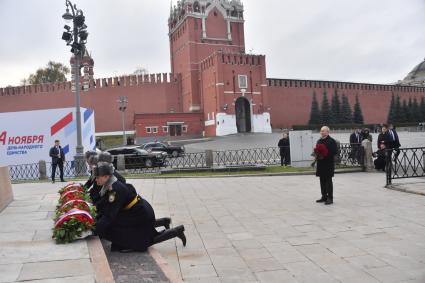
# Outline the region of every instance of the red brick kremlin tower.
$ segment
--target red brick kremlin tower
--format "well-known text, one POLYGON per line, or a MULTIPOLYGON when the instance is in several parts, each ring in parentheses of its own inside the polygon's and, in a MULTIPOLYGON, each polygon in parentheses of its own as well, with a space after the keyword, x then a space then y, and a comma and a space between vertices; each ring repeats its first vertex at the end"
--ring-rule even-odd
MULTIPOLYGON (((371 84, 347 82, 266 78, 266 59, 264 55, 245 54, 244 8, 240 0, 181 0, 171 10, 168 22, 170 47, 171 73, 148 74, 93 79, 93 69, 94 61, 86 54, 84 67, 81 72, 84 82, 82 86, 88 92, 82 92, 81 107, 94 109, 95 115, 96 131, 98 135, 120 135, 122 129, 117 100, 120 96, 127 96, 129 103, 126 113, 126 130, 134 132, 139 142, 149 139, 166 139, 208 136, 221 136, 243 132, 268 133, 274 128, 287 128, 308 123, 313 94, 316 93, 320 104, 325 92, 330 96, 336 92, 348 97, 352 109, 357 95, 361 105, 365 124, 379 124, 387 121, 390 102, 392 95, 399 95, 402 101, 425 96, 425 61, 418 65, 404 80, 392 85, 371 84)), ((0 88, 0 112, 9 112, 56 108, 74 107, 74 99, 71 82, 0 88)))

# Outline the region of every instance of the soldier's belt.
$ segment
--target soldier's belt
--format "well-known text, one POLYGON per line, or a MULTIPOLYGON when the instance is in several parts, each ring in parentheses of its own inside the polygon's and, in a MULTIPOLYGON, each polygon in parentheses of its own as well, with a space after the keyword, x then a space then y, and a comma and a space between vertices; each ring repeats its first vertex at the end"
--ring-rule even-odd
POLYGON ((141 197, 137 196, 124 208, 124 210, 128 210, 132 208, 136 203, 137 205, 137 202, 141 199, 139 198, 141 197))

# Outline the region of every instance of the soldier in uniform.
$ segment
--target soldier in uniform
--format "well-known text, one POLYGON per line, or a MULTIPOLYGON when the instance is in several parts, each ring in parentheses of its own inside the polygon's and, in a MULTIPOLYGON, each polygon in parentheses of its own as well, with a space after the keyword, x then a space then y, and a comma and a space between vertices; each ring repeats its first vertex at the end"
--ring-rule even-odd
MULTIPOLYGON (((107 152, 103 152, 99 154, 97 152, 93 151, 88 151, 90 152, 86 152, 86 158, 87 162, 91 169, 96 166, 98 162, 103 162, 112 163, 113 159, 112 155, 111 154, 107 152)), ((95 181, 95 177, 93 174, 92 169, 91 171, 91 175, 89 179, 84 186, 85 187, 90 190, 90 196, 92 201, 96 206, 96 203, 100 200, 101 196, 100 197, 101 186, 98 186, 95 181)), ((126 179, 114 169, 114 176, 121 182, 125 184, 126 183, 126 179)))
MULTIPOLYGON (((113 159, 111 154, 107 152, 103 152, 99 154, 95 151, 89 151, 85 153, 86 161, 90 168, 91 175, 87 182, 85 183, 84 187, 89 190, 90 197, 92 202, 96 207, 98 218, 102 215, 105 202, 101 201, 102 197, 101 192, 102 186, 97 185, 95 176, 94 175, 93 168, 100 162, 106 162, 112 165, 113 159)), ((164 227, 168 230, 170 228, 171 220, 170 218, 161 218, 155 220, 155 227, 164 227)), ((121 183, 126 184, 126 179, 119 173, 115 169, 113 174, 121 183)), ((129 187, 133 185, 128 184, 129 187)))
POLYGON ((97 221, 96 226, 95 233, 101 237, 112 242, 111 250, 124 252, 135 251, 146 251, 149 246, 177 237, 181 239, 185 247, 186 243, 186 238, 184 234, 184 226, 180 226, 159 232, 155 229, 156 223, 154 210, 148 202, 138 195, 134 187, 121 183, 114 175, 114 168, 112 164, 105 162, 99 162, 93 171, 96 178, 97 185, 101 186, 101 202, 104 202, 101 215, 97 221))

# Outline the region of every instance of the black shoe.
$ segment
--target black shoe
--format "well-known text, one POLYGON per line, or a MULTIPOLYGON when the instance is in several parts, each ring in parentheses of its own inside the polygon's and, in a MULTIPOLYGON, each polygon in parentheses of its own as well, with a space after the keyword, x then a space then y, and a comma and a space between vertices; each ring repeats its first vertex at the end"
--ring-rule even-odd
POLYGON ((55 182, 55 180, 52 180, 53 185, 55 182))
POLYGON ((61 179, 61 182, 67 182, 63 179, 61 179))
POLYGON ((333 204, 333 200, 331 199, 327 199, 325 203, 325 205, 329 205, 333 204))
POLYGON ((184 226, 180 225, 182 226, 180 226, 170 229, 165 230, 153 239, 153 244, 155 244, 177 237, 182 240, 183 245, 186 246, 186 238, 184 234, 184 226))
POLYGON ((320 198, 322 199, 316 200, 316 203, 321 203, 326 202, 326 199, 324 198, 320 198))
POLYGON ((172 218, 159 218, 161 219, 156 219, 155 222, 155 228, 158 227, 165 227, 166 229, 170 229, 171 219, 172 218))
POLYGON ((186 238, 184 232, 185 230, 183 225, 177 227, 176 228, 174 228, 178 230, 178 234, 177 237, 182 241, 184 248, 186 245, 186 238))

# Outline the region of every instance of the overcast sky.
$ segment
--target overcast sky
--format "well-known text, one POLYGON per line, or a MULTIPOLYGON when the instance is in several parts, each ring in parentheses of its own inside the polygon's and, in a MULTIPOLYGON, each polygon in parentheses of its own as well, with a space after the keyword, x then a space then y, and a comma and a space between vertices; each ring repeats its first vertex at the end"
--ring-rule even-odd
MULTIPOLYGON (((332 80, 377 83, 392 83, 402 78, 425 58, 425 0, 254 0, 244 0, 246 49, 267 56, 267 76, 275 78, 290 78, 332 80)), ((167 22, 170 4, 170 0, 74 0, 85 13, 89 32, 88 47, 95 61, 95 74, 97 78, 131 73, 141 65, 153 73, 170 71, 167 22)), ((63 23, 61 17, 65 9, 64 0, 0 0, 0 87, 19 84, 20 80, 51 60, 68 64, 70 53, 61 38, 63 23)))

